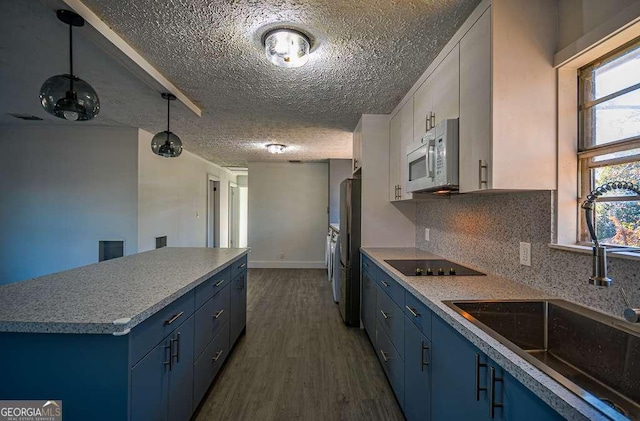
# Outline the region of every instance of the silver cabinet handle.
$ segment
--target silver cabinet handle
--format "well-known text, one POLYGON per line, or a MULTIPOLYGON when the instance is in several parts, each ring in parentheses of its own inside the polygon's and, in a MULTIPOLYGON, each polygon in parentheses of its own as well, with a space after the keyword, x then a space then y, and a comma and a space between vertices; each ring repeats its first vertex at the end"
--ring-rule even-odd
POLYGON ((383 286, 388 287, 391 285, 383 281, 379 281, 381 282, 383 286))
POLYGON ((424 357, 425 353, 425 351, 427 351, 431 348, 427 345, 425 345, 424 341, 421 341, 421 368, 420 366, 421 371, 424 371, 425 366, 429 366, 430 362, 430 360, 425 361, 424 357))
POLYGON ((480 369, 482 368, 486 368, 488 364, 482 363, 480 363, 480 356, 477 352, 475 355, 475 387, 476 401, 480 401, 480 392, 483 391, 487 391, 487 387, 480 387, 480 369))
POLYGON ((245 267, 246 265, 246 263, 243 263, 237 267, 237 269, 241 269, 245 267))
POLYGON ((420 315, 415 309, 407 305, 406 304, 406 308, 413 316, 414 317, 419 317, 420 315))
POLYGON ((386 353, 382 350, 380 350, 381 355, 384 361, 384 362, 388 362, 389 360, 386 353))
POLYGON ((174 322, 184 314, 184 311, 182 311, 177 314, 176 314, 164 323, 167 325, 171 325, 174 322))
POLYGON ((382 310, 380 310, 380 311, 382 315, 385 319, 389 319, 390 315, 386 313, 382 310))
POLYGON ((499 382, 502 383, 504 378, 495 376, 495 368, 490 366, 490 381, 491 385, 490 392, 490 416, 493 420, 495 416, 495 408, 501 408, 505 405, 501 402, 495 402, 495 383, 499 382))
POLYGON ((163 361, 163 365, 165 366, 169 365, 169 370, 172 371, 173 363, 173 356, 172 352, 174 339, 169 339, 169 344, 164 346, 165 355, 166 355, 166 351, 169 350, 169 361, 163 361))
POLYGON ((217 319, 223 314, 224 310, 225 309, 223 309, 219 311, 215 314, 213 316, 214 319, 217 319))
POLYGON ((483 165, 482 160, 479 160, 479 189, 482 189, 483 183, 487 188, 488 186, 488 181, 482 179, 482 171, 484 168, 488 174, 488 164, 483 165))
POLYGON ((216 355, 212 358, 212 362, 217 362, 219 358, 220 358, 223 353, 223 350, 221 350, 217 352, 216 355))
POLYGON ((226 281, 223 279, 219 281, 214 284, 214 287, 218 287, 226 281))

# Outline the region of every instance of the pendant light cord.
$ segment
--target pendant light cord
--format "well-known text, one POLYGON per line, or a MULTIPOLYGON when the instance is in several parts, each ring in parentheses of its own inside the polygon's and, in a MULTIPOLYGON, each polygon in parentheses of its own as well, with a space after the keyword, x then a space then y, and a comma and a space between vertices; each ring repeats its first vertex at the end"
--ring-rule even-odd
POLYGON ((170 132, 170 104, 171 100, 170 96, 167 96, 167 132, 170 132))
POLYGON ((73 80, 74 76, 73 69, 73 42, 72 29, 73 25, 69 24, 69 47, 70 69, 70 91, 73 91, 73 80))

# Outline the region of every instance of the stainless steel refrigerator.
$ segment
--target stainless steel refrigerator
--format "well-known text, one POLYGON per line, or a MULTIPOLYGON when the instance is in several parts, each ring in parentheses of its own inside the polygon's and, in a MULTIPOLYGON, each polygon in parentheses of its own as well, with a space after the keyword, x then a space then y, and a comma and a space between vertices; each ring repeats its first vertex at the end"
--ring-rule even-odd
POLYGON ((340 186, 340 248, 341 278, 339 307, 340 313, 345 323, 350 326, 360 326, 360 254, 361 228, 361 179, 345 179, 340 186))

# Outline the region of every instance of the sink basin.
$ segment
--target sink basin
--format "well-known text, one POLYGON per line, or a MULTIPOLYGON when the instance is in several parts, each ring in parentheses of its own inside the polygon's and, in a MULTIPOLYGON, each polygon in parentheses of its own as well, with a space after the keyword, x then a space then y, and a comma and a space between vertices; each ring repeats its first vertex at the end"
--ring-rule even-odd
POLYGON ((623 321, 562 300, 545 300, 531 301, 521 300, 517 301, 445 301, 447 305, 480 328, 595 407, 606 417, 616 420, 634 419, 640 420, 640 331, 634 326, 623 321))

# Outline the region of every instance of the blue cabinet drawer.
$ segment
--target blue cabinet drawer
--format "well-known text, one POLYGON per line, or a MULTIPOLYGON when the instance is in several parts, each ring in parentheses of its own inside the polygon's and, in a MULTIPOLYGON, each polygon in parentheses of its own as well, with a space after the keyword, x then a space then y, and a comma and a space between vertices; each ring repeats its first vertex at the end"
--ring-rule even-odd
POLYGON ((378 319, 376 345, 376 352, 383 368, 391 384, 392 388, 401 407, 404 411, 404 362, 403 360, 380 324, 380 319, 378 319))
POLYGON ((206 281, 195 288, 195 308, 198 308, 204 304, 208 300, 224 288, 231 280, 231 268, 228 267, 212 276, 206 281))
POLYGON ((203 352, 197 359, 194 364, 193 403, 194 409, 198 406, 226 358, 229 351, 229 325, 227 322, 220 330, 213 340, 208 344, 203 352))
POLYGON ((192 315, 194 311, 194 291, 191 290, 162 309, 148 319, 132 329, 130 343, 130 362, 132 367, 136 363, 149 352, 170 333, 192 315))
POLYGON ((404 356, 404 314, 401 308, 391 300, 389 296, 379 290, 377 296, 377 309, 376 316, 379 324, 386 332, 401 356, 404 356))
POLYGON ((227 322, 230 314, 230 284, 227 284, 221 291, 208 301, 200 308, 196 311, 195 320, 195 356, 199 355, 210 341, 227 322))
POLYGON ((379 271, 377 278, 376 278, 378 283, 381 287, 381 290, 388 294, 395 303, 402 308, 404 308, 404 296, 405 290, 400 284, 385 273, 380 269, 378 269, 379 271))
POLYGON ((431 327, 432 313, 430 309, 410 292, 405 290, 405 302, 404 311, 406 315, 419 329, 428 339, 431 339, 431 327))
POLYGON ((247 269, 247 256, 245 255, 239 259, 231 264, 231 279, 233 279, 237 276, 243 271, 247 269))

